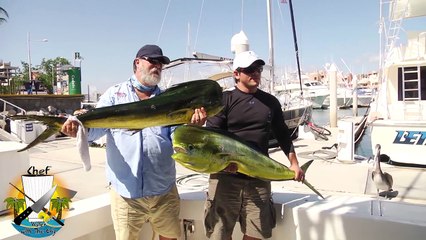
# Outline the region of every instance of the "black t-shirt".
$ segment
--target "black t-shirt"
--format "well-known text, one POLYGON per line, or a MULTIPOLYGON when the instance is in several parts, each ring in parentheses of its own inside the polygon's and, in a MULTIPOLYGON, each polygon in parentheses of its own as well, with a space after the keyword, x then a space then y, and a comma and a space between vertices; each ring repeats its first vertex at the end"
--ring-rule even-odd
POLYGON ((231 91, 224 91, 223 98, 224 109, 217 115, 207 119, 207 127, 219 128, 230 132, 240 137, 253 147, 268 156, 268 147, 271 131, 279 143, 281 148, 288 157, 289 152, 294 152, 292 141, 290 136, 290 132, 284 121, 283 114, 280 103, 274 96, 259 89, 254 93, 245 93, 236 88, 231 91))

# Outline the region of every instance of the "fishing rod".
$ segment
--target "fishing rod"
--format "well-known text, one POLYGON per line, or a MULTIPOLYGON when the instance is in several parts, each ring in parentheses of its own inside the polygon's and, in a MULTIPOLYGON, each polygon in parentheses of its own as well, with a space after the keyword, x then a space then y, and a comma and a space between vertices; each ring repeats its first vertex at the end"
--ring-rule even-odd
POLYGON ((303 96, 302 84, 301 73, 299 57, 299 53, 298 48, 296 31, 295 24, 293 9, 292 0, 289 0, 289 5, 291 18, 292 28, 293 37, 295 50, 296 56, 297 65, 299 82, 300 86, 301 96, 303 96))

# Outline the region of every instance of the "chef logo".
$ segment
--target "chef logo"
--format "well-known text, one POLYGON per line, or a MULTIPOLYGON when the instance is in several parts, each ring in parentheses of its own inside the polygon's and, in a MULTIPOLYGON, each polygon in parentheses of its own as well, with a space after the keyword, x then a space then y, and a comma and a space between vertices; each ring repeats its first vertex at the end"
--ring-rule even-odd
POLYGON ((14 183, 10 183, 10 193, 4 201, 6 208, 11 210, 11 214, 13 214, 13 219, 12 223, 13 227, 23 235, 34 238, 41 238, 55 235, 65 224, 64 214, 69 207, 71 200, 70 191, 57 185, 59 181, 52 175, 47 175, 50 169, 50 165, 43 169, 36 169, 33 165, 28 169, 27 174, 21 176, 21 179, 14 183))

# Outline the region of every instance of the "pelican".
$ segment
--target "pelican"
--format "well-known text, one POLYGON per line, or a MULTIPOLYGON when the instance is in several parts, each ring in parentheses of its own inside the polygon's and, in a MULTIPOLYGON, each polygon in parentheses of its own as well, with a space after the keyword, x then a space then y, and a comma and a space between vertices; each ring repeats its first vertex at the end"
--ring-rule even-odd
POLYGON ((372 173, 372 179, 375 184, 377 191, 377 198, 379 206, 379 215, 382 216, 382 211, 381 202, 379 198, 380 194, 379 195, 380 190, 382 190, 386 191, 385 196, 386 198, 388 194, 388 193, 392 191, 393 179, 391 175, 387 173, 382 171, 380 165, 380 152, 381 148, 380 144, 376 144, 375 149, 375 155, 374 160, 375 168, 373 172, 372 173))
POLYGON ((372 173, 372 179, 376 186, 377 192, 379 195, 379 190, 383 190, 388 192, 392 190, 393 180, 392 176, 388 173, 382 171, 380 165, 380 152, 381 148, 380 144, 376 144, 375 149, 376 154, 375 155, 374 160, 375 168, 373 172, 372 173))

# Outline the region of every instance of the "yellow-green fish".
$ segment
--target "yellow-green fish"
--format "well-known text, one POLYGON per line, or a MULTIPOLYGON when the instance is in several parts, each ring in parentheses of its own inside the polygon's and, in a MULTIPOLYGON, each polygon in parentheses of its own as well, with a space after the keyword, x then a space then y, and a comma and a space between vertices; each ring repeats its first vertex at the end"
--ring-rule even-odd
MULTIPOLYGON (((280 181, 293 180, 295 176, 294 172, 284 165, 255 150, 244 143, 235 136, 220 130, 189 125, 183 125, 176 128, 173 137, 173 147, 175 152, 171 157, 185 167, 194 171, 202 173, 215 173, 220 171, 227 167, 230 163, 235 163, 238 167, 238 172, 242 173, 255 178, 274 181, 280 181)), ((302 182, 306 185, 319 196, 324 199, 324 198, 306 179, 302 182)), ((311 160, 300 167, 306 172, 313 160, 311 160)))
MULTIPOLYGON (((187 82, 172 86, 156 97, 141 101, 94 109, 78 116, 77 119, 87 128, 117 128, 135 130, 139 130, 147 127, 176 125, 189 123, 194 112, 194 109, 204 107, 208 116, 212 116, 218 113, 223 108, 222 101, 222 89, 218 83, 212 80, 205 79, 187 82)), ((46 130, 32 142, 28 146, 18 151, 23 151, 32 147, 51 136, 53 134, 59 132, 66 118, 62 117, 48 116, 25 115, 23 116, 16 116, 15 119, 23 119, 28 118, 40 121, 48 126, 46 130)))

